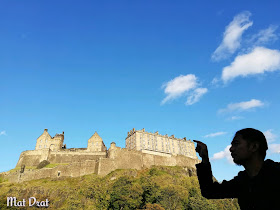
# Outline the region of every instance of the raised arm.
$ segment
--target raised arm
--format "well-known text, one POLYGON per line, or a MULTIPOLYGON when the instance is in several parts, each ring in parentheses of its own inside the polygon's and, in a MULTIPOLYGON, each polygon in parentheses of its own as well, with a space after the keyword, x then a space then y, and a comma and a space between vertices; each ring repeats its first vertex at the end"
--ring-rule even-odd
POLYGON ((207 145, 202 142, 197 140, 192 140, 197 144, 196 151, 202 159, 202 162, 196 165, 197 170, 197 174, 199 182, 202 195, 206 198, 213 199, 232 198, 236 198, 238 195, 239 178, 237 177, 229 181, 223 181, 222 183, 214 182, 213 181, 213 177, 211 167, 209 160, 207 145))
POLYGON ((209 163, 209 159, 207 145, 202 142, 197 140, 192 140, 197 143, 196 152, 198 152, 199 155, 202 159, 202 163, 209 163))

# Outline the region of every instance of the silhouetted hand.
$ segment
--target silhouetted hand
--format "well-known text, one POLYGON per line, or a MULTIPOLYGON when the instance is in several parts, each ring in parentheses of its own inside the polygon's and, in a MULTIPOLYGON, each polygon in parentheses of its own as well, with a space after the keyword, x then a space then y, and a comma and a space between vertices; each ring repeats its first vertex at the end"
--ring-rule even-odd
POLYGON ((192 140, 197 143, 196 149, 196 153, 197 151, 199 155, 202 159, 203 164, 204 163, 208 163, 209 162, 209 158, 208 153, 207 145, 202 142, 201 142, 197 140, 192 140))

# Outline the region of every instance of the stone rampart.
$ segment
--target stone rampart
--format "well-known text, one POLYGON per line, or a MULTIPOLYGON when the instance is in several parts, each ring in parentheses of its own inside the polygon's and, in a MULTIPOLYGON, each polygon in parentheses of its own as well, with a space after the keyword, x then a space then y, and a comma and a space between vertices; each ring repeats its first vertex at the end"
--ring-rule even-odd
POLYGON ((37 166, 40 162, 44 160, 48 160, 51 163, 65 163, 80 162, 90 160, 96 160, 102 157, 106 158, 107 154, 106 152, 92 152, 85 150, 81 149, 77 150, 73 150, 69 149, 64 151, 65 150, 55 152, 48 149, 44 149, 46 150, 35 150, 25 151, 21 153, 19 160, 16 166, 17 167, 21 167, 22 165, 29 166, 37 166))
POLYGON ((11 173, 6 173, 5 177, 9 179, 12 182, 19 182, 44 178, 77 177, 93 173, 104 176, 117 169, 135 169, 140 170, 145 168, 149 168, 155 165, 160 166, 182 166, 188 170, 195 171, 195 164, 199 162, 198 158, 193 158, 181 155, 173 155, 166 153, 146 150, 142 151, 132 150, 125 148, 116 147, 115 143, 112 143, 108 151, 104 152, 99 151, 90 151, 83 148, 79 149, 66 149, 58 151, 52 151, 49 149, 35 150, 22 152, 19 160, 17 164, 18 168, 24 165, 27 166, 33 166, 32 169, 27 169, 23 172, 16 170, 11 173), (34 169, 42 160, 47 160, 52 164, 58 164, 53 168, 34 169))
POLYGON ((151 154, 133 150, 129 150, 125 148, 114 147, 109 149, 109 153, 108 158, 100 158, 98 162, 98 170, 97 174, 102 176, 106 175, 112 171, 118 169, 135 169, 139 170, 145 168, 149 168, 155 165, 168 166, 176 166, 176 165, 195 170, 195 164, 199 163, 199 160, 181 155, 175 156, 170 156, 151 154))
POLYGON ((71 177, 77 177, 82 176, 88 174, 95 173, 97 174, 96 160, 86 160, 88 161, 80 162, 76 162, 70 163, 67 165, 58 165, 53 168, 45 168, 39 169, 25 170, 25 172, 24 173, 20 173, 20 169, 12 173, 5 173, 5 178, 6 178, 11 182, 19 182, 32 180, 46 178, 50 178, 71 177))
POLYGON ((31 150, 27 151, 25 151, 21 153, 19 160, 16 166, 17 167, 19 167, 23 165, 30 166, 37 166, 40 162, 41 157, 42 153, 41 151, 31 150))
POLYGON ((71 153, 58 152, 54 153, 51 153, 49 156, 48 161, 50 161, 50 163, 64 163, 81 162, 91 160, 96 160, 102 157, 105 158, 106 156, 106 152, 77 152, 71 153))

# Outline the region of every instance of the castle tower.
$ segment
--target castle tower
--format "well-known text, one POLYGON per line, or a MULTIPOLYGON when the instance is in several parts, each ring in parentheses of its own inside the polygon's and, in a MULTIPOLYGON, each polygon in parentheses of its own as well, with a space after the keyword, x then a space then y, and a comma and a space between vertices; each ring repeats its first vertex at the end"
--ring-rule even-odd
POLYGON ((42 135, 37 138, 37 140, 35 150, 51 149, 49 150, 53 151, 57 151, 61 150, 62 144, 63 146, 64 136, 64 132, 61 134, 57 134, 53 137, 52 138, 48 132, 48 129, 44 129, 44 131, 42 135))
POLYGON ((102 139, 98 134, 96 131, 89 139, 88 142, 87 150, 90 151, 105 152, 107 149, 102 139))
POLYGON ((57 134, 52 138, 50 146, 51 151, 57 151, 61 150, 62 146, 63 146, 64 136, 64 132, 61 133, 63 134, 57 134))

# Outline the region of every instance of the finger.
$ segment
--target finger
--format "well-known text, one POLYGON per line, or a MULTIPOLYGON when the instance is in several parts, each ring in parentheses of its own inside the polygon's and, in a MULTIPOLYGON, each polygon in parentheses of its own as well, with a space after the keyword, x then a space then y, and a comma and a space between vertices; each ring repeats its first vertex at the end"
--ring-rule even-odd
POLYGON ((199 144, 204 144, 202 142, 197 140, 192 140, 196 143, 199 144))

